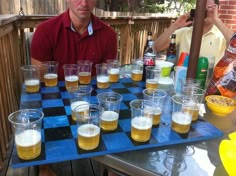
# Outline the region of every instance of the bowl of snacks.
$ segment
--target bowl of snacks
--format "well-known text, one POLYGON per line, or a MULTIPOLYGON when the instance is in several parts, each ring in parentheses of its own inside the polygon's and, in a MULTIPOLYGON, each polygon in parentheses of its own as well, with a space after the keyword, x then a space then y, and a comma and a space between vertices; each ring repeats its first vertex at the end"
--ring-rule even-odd
POLYGON ((236 109, 236 100, 235 100, 231 98, 219 95, 209 95, 205 97, 206 103, 208 107, 212 112, 213 113, 220 116, 224 116, 230 113, 236 109))

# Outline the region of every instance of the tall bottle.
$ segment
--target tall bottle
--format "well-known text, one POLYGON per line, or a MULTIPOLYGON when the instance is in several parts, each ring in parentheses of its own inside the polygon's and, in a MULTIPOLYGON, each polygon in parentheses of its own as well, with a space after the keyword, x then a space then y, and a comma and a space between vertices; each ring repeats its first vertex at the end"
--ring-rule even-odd
POLYGON ((167 51, 166 60, 173 63, 175 66, 176 64, 176 36, 177 35, 173 34, 171 35, 171 39, 168 50, 167 51))
POLYGON ((152 40, 148 42, 148 48, 145 50, 143 60, 144 58, 144 65, 143 76, 143 80, 147 79, 146 78, 146 66, 155 66, 155 61, 157 56, 153 48, 154 46, 154 40, 153 42, 152 40))
POLYGON ((149 41, 152 41, 152 32, 149 31, 148 34, 146 43, 144 48, 144 52, 147 50, 149 41))
POLYGON ((236 32, 232 38, 231 37, 230 43, 227 48, 224 54, 224 55, 219 61, 215 67, 213 72, 213 76, 210 82, 207 90, 206 95, 217 94, 224 95, 222 96, 232 97, 232 98, 236 97, 236 32))

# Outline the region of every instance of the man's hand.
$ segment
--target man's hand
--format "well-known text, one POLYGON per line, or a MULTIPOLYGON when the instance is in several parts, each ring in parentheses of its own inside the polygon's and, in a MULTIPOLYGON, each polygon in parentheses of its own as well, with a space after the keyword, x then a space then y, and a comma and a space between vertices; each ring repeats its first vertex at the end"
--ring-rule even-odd
POLYGON ((188 26, 192 24, 192 21, 187 21, 190 17, 190 13, 185 13, 187 14, 182 15, 177 19, 173 25, 177 26, 176 27, 176 29, 182 28, 183 27, 188 26))

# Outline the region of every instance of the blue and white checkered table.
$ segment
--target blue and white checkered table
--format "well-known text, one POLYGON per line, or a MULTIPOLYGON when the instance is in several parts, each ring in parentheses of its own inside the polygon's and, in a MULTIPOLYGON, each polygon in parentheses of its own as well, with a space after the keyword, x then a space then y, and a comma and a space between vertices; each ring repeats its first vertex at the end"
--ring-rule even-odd
POLYGON ((112 132, 101 132, 100 143, 97 149, 90 151, 81 150, 78 146, 77 141, 77 128, 76 123, 72 120, 69 97, 69 93, 66 91, 64 82, 59 82, 57 87, 45 87, 42 85, 40 93, 30 94, 26 93, 23 85, 20 105, 20 109, 33 108, 42 110, 45 116, 43 120, 42 135, 42 151, 39 157, 33 160, 25 161, 18 158, 15 146, 14 148, 12 158, 12 167, 16 168, 21 167, 25 167, 50 163, 54 163, 62 161, 80 159, 128 151, 167 146, 178 144, 185 144, 217 138, 223 136, 223 132, 222 132, 211 124, 202 120, 199 120, 191 126, 190 132, 185 139, 170 129, 170 123, 171 116, 170 107, 170 100, 169 98, 165 104, 165 111, 162 116, 161 123, 159 126, 153 127, 151 138, 147 143, 138 143, 132 140, 130 134, 131 129, 130 120, 131 113, 129 107, 129 103, 131 100, 143 98, 142 91, 145 87, 145 82, 134 82, 129 78, 120 79, 119 83, 112 83, 109 89, 97 89, 96 82, 94 79, 91 84, 93 88, 90 103, 98 103, 96 96, 98 93, 110 91, 122 94, 123 98, 120 109, 120 115, 118 128, 112 132))

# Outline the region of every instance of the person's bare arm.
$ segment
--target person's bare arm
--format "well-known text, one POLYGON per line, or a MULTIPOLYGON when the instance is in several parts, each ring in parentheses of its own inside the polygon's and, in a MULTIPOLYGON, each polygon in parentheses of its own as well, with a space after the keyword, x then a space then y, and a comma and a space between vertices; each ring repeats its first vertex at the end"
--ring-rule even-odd
POLYGON ((39 61, 39 60, 32 58, 31 59, 31 64, 34 65, 41 66, 42 62, 39 61))
POLYGON ((234 33, 234 32, 229 29, 222 21, 218 16, 218 6, 216 5, 211 5, 213 6, 209 6, 208 9, 208 16, 211 16, 214 24, 221 32, 225 38, 227 43, 228 44, 234 33))
POLYGON ((154 47, 155 47, 156 52, 157 52, 161 51, 165 49, 169 46, 170 38, 171 34, 175 32, 178 29, 182 27, 184 27, 189 25, 193 22, 192 21, 188 21, 187 23, 187 19, 189 18, 189 13, 188 13, 186 14, 185 14, 179 17, 175 22, 171 24, 171 26, 166 30, 156 39, 154 47))

